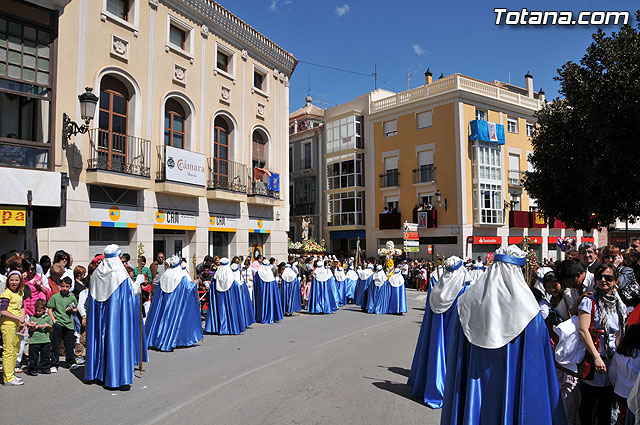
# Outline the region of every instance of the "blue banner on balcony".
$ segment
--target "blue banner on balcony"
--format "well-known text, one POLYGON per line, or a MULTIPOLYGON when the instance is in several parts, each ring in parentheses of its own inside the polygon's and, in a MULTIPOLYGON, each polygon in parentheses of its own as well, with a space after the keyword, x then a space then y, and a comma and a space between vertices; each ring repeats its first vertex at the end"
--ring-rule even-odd
POLYGON ((273 173, 272 172, 268 179, 268 190, 276 192, 279 192, 279 174, 273 173))
POLYGON ((503 145, 505 144, 505 133, 503 125, 489 122, 482 120, 474 120, 470 122, 470 130, 469 141, 474 141, 478 140, 503 145))

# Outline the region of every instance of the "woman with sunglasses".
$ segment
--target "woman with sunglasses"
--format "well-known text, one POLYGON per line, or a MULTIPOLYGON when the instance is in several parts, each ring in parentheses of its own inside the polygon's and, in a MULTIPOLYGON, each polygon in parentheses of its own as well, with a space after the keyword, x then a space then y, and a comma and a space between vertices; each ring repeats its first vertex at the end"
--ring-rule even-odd
POLYGON ((608 379, 607 369, 616 350, 617 341, 622 338, 626 324, 627 309, 616 291, 619 276, 617 267, 609 262, 598 267, 595 274, 596 291, 592 295, 583 298, 578 308, 579 320, 579 333, 588 352, 593 356, 596 372, 592 380, 582 380, 580 384, 582 396, 580 407, 580 424, 589 425, 597 423, 602 424, 609 424, 611 420, 611 407, 613 399, 613 387, 608 379), (596 349, 589 330, 593 314, 594 327, 601 331, 599 351, 596 349))
POLYGON ((611 264, 616 267, 619 275, 617 286, 620 290, 630 283, 634 281, 633 269, 624 265, 624 257, 619 247, 611 246, 605 246, 602 251, 602 260, 603 264, 611 264))

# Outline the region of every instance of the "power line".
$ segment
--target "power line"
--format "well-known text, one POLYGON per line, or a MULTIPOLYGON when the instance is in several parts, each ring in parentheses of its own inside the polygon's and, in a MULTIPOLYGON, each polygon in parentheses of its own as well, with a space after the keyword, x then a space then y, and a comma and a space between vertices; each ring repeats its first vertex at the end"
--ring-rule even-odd
POLYGON ((306 64, 310 65, 320 67, 337 71, 349 73, 362 76, 371 77, 376 75, 376 73, 367 74, 355 71, 343 69, 335 67, 324 65, 309 62, 300 60, 297 61, 300 63, 306 64))

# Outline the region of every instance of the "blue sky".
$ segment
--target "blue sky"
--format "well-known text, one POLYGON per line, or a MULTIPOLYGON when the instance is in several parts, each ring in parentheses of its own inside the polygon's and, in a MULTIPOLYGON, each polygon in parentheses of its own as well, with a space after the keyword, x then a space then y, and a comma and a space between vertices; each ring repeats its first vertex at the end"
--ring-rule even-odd
MULTIPOLYGON (((436 77, 457 72, 486 81, 502 80, 524 87, 524 74, 528 71, 533 75, 535 91, 543 87, 548 99, 558 97, 559 84, 553 78, 561 65, 570 60, 579 61, 591 41, 591 34, 600 28, 609 33, 620 26, 496 26, 494 8, 559 11, 570 10, 574 12, 603 10, 630 11, 635 26, 634 12, 640 5, 633 0, 591 1, 544 1, 529 2, 506 0, 491 2, 482 1, 466 2, 439 0, 408 1, 352 0, 219 0, 222 5, 302 61, 351 70, 365 74, 373 74, 375 62, 378 70, 378 87, 397 92, 424 84, 424 72, 428 66, 436 77)), ((351 74, 299 63, 291 79, 290 96, 290 111, 303 107, 310 83, 314 104, 325 108, 343 103, 374 89, 374 78, 351 74)))

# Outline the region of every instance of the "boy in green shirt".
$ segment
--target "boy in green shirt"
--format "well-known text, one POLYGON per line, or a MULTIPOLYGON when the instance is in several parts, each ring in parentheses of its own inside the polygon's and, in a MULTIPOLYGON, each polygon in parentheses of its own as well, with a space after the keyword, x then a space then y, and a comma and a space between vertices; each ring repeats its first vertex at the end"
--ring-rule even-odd
POLYGON ((51 338, 50 334, 53 324, 51 318, 45 313, 46 307, 46 300, 40 299, 35 302, 35 315, 30 317, 31 327, 30 325, 31 337, 29 343, 29 369, 27 374, 31 376, 37 376, 39 371, 44 374, 50 374, 50 360, 51 338))
POLYGON ((68 276, 61 280, 60 291, 52 296, 47 304, 48 309, 48 314, 53 323, 51 365, 50 372, 56 373, 59 365, 60 341, 64 341, 66 361, 67 367, 74 369, 78 367, 74 361, 74 350, 75 342, 73 314, 77 313, 77 300, 75 296, 69 292, 71 288, 71 280, 68 276))

